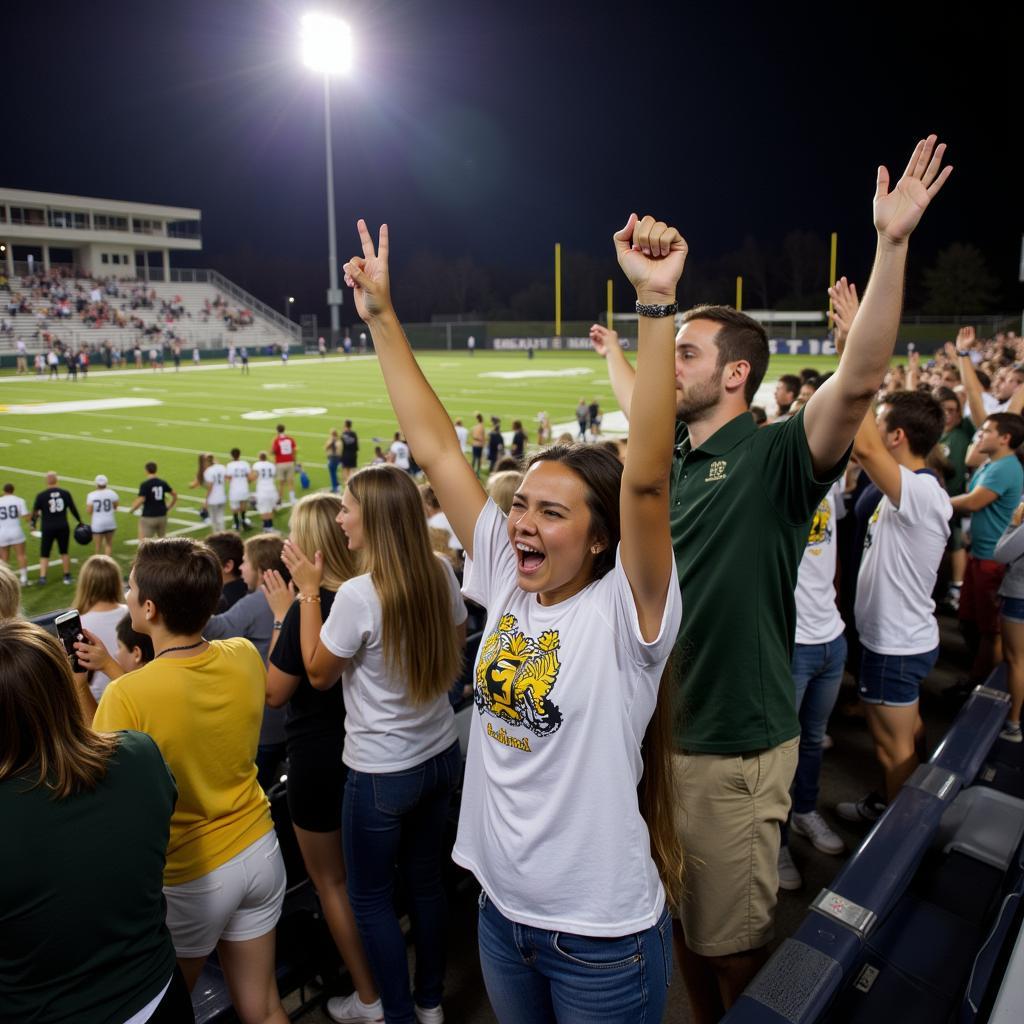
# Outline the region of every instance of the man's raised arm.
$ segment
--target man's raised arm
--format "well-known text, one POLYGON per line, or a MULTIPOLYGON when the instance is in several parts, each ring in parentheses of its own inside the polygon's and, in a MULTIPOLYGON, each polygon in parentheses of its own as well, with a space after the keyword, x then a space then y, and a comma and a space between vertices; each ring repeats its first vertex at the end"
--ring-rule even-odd
POLYGON ((628 421, 630 417, 630 408, 636 373, 634 368, 627 358, 619 342, 619 335, 614 331, 595 323, 590 329, 589 336, 595 351, 607 360, 609 378, 616 398, 621 409, 628 421))
POLYGON ((836 373, 809 399, 804 414, 804 423, 815 472, 824 473, 835 466, 849 447, 892 358, 901 314, 908 240, 930 202, 953 171, 949 166, 940 170, 945 144, 937 144, 935 135, 918 142, 903 175, 890 193, 888 170, 879 166, 873 208, 878 239, 873 269, 856 316, 849 329, 846 346, 836 373))

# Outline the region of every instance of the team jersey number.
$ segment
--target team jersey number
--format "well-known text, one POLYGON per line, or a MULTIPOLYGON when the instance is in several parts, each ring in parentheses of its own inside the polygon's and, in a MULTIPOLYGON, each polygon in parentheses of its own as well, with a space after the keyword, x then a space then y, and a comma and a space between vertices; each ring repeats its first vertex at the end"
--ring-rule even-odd
POLYGON ((56 514, 64 511, 65 505, 63 498, 59 496, 51 496, 48 500, 49 512, 52 514, 56 514))
POLYGON ((273 480, 275 477, 275 471, 273 467, 269 466, 262 466, 258 471, 258 478, 261 480, 273 480))
POLYGON ((157 485, 152 488, 150 493, 153 500, 159 502, 163 500, 164 494, 164 487, 157 485))
POLYGON ((113 509, 113 500, 109 498, 100 498, 94 504, 94 511, 102 513, 110 513, 113 509))
POLYGON ((19 517, 18 509, 12 505, 0 505, 0 520, 17 520, 19 517))
POLYGON ((292 442, 289 440, 279 440, 279 451, 281 455, 290 455, 292 452, 292 442))

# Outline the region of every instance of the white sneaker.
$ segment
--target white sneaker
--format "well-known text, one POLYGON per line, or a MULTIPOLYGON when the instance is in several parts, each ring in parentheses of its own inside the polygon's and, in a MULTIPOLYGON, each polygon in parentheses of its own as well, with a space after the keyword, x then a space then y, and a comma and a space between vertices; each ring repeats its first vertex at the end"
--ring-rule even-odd
POLYGON ((443 1011, 440 1005, 430 1008, 425 1008, 418 1005, 413 1006, 418 1024, 443 1024, 444 1020, 444 1016, 443 1011))
POLYGON ((329 1017, 338 1024, 363 1024, 363 1022, 383 1022, 384 1018, 382 1006, 380 999, 369 1005, 365 1004, 359 999, 358 993, 354 992, 346 997, 336 997, 329 999, 326 1005, 326 1011, 329 1017))
POLYGON ((825 854, 841 854, 845 849, 844 841, 827 824, 819 812, 815 810, 804 814, 792 813, 790 821, 790 827, 793 832, 809 839, 814 847, 825 854))
POLYGON ((1020 722, 1015 723, 1008 720, 1005 724, 1000 734, 1000 739, 1013 743, 1021 743, 1024 738, 1020 722))
POLYGON ((878 820, 886 810, 887 805, 883 798, 876 792, 872 792, 859 801, 841 802, 836 805, 836 813, 845 820, 857 823, 872 823, 878 820))
POLYGON ((803 884, 803 879, 793 860, 788 846, 780 846, 778 861, 778 870, 779 888, 788 891, 799 890, 803 884))

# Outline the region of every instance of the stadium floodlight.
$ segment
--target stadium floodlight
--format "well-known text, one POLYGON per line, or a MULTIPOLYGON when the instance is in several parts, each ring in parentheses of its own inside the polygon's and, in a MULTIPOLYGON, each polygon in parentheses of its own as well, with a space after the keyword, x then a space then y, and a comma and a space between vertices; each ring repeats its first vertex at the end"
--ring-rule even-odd
POLYGON ((330 94, 331 75, 348 73, 352 66, 352 41, 350 27, 341 19, 321 13, 309 13, 302 18, 303 61, 308 68, 323 74, 325 130, 326 179, 329 252, 329 286, 327 298, 331 319, 331 347, 336 349, 340 328, 340 309, 344 295, 339 286, 334 200, 330 94))
POLYGON ((352 66, 352 41, 351 30, 347 23, 331 15, 320 13, 308 13, 301 20, 302 34, 303 62, 310 69, 328 75, 350 73, 352 66))

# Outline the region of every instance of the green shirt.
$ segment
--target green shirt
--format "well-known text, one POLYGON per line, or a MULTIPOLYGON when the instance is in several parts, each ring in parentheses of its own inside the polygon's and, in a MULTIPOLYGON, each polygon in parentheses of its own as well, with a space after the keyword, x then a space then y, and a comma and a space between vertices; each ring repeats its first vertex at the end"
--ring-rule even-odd
POLYGON ((671 528, 683 603, 683 619, 672 662, 676 688, 674 707, 674 741, 679 750, 723 754, 765 750, 799 734, 790 666, 796 618, 794 594, 798 568, 816 508, 844 467, 849 453, 821 480, 815 478, 801 410, 794 418, 759 429, 746 411, 723 426, 697 449, 691 450, 686 426, 677 425, 677 449, 672 471, 671 528))
POLYGON ((176 787, 157 747, 147 735, 124 731, 106 774, 95 790, 56 801, 50 790, 17 777, 0 781, 0 822, 4 822, 0 852, 0 1020, 30 1024, 71 1021, 92 1024, 121 1024, 158 995, 176 968, 174 950, 164 921, 163 870, 176 787))
POLYGON ((966 485, 966 455, 976 430, 970 419, 965 416, 958 425, 940 437, 938 444, 949 465, 949 469, 945 478, 946 490, 951 497, 964 493, 966 485))

